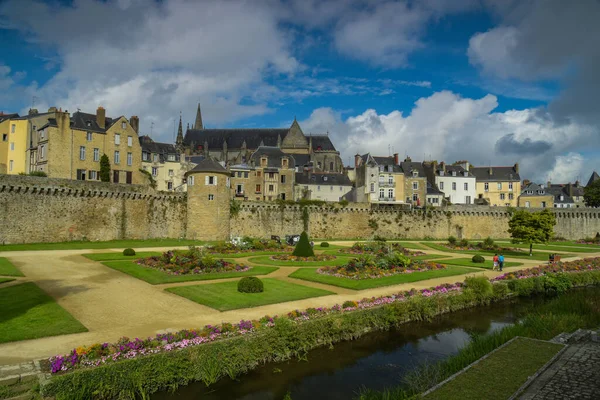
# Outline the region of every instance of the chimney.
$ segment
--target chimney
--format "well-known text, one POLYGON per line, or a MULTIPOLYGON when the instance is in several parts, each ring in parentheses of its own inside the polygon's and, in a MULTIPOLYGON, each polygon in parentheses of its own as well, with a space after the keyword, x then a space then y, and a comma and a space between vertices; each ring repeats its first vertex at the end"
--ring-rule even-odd
POLYGON ((488 172, 490 176, 493 175, 493 170, 491 166, 490 165, 488 172))
POLYGON ((30 108, 28 114, 28 115, 32 116, 30 115, 36 115, 38 114, 38 110, 33 108, 30 108))
POLYGON ((468 172, 470 167, 470 163, 468 161, 464 161, 463 166, 463 168, 466 169, 464 170, 468 172))
POLYGON ((399 164, 399 160, 398 153, 395 153, 393 154, 394 158, 394 165, 398 165, 399 164))
POLYGON ((407 156, 404 161, 405 162, 412 162, 412 159, 408 156, 407 156))
POLYGON ((96 121, 98 125, 101 129, 105 129, 105 124, 106 116, 105 109, 102 107, 100 106, 97 108, 96 121))
POLYGON ((358 168, 361 160, 361 156, 358 154, 356 154, 355 157, 355 168, 358 168))
POLYGON ((139 117, 137 116, 131 116, 130 120, 130 124, 137 134, 138 132, 139 134, 139 117))
POLYGON ((515 170, 518 175, 519 173, 519 165, 520 164, 516 163, 514 165, 514 170, 515 170))
POLYGON ((551 181, 547 181, 547 188, 550 188, 551 186, 551 181))
POLYGON ((55 107, 51 107, 48 109, 48 113, 55 113, 57 110, 57 108, 55 107))
POLYGON ((524 179, 523 182, 523 187, 524 187, 528 186, 531 182, 530 180, 526 179, 524 179))
POLYGON ((61 111, 57 111, 55 117, 57 124, 57 126, 59 130, 68 129, 70 126, 70 116, 68 112, 67 111, 63 112, 61 111))
POLYGON ((444 172, 445 174, 446 170, 446 163, 442 161, 440 164, 440 166, 444 172))

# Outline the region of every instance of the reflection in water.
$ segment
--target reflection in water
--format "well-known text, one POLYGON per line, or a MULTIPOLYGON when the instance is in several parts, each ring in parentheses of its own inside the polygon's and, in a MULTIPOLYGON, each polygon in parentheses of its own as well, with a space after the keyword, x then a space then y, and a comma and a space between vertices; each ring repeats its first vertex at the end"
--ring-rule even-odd
POLYGON ((468 342, 473 335, 491 332, 510 324, 526 312, 537 300, 521 300, 441 316, 428 323, 410 323, 386 332, 376 332, 354 341, 339 343, 333 349, 321 348, 308 352, 308 362, 295 360, 278 363, 271 363, 254 370, 234 382, 226 378, 207 389, 201 382, 180 388, 175 394, 161 393, 152 396, 156 400, 174 399, 245 400, 281 400, 289 390, 293 400, 316 400, 320 399, 343 400, 351 399, 363 387, 381 389, 400 383, 405 373, 423 362, 440 360, 454 354, 468 342))

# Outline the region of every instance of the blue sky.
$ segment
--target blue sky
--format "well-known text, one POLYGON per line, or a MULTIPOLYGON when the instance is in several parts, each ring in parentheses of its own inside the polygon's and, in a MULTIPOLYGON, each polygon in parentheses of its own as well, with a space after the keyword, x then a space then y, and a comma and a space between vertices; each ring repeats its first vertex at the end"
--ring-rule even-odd
POLYGON ((520 163, 524 177, 546 181, 586 180, 593 169, 599 168, 598 114, 592 104, 600 82, 596 73, 600 58, 599 50, 586 39, 600 33, 596 23, 600 10, 598 2, 582 0, 569 6, 564 1, 426 0, 255 0, 205 1, 177 0, 79 0, 69 1, 7 0, 0 2, 0 40, 3 50, 0 60, 0 110, 25 113, 35 99, 36 108, 45 109, 50 106, 92 112, 101 104, 110 116, 139 115, 142 133, 151 133, 155 140, 172 141, 173 124, 182 113, 184 124, 193 122, 197 102, 202 102, 204 124, 210 127, 287 127, 296 116, 305 132, 329 133, 345 161, 358 151, 387 154, 390 149, 414 159, 433 158, 450 162, 465 158, 478 165, 520 163))

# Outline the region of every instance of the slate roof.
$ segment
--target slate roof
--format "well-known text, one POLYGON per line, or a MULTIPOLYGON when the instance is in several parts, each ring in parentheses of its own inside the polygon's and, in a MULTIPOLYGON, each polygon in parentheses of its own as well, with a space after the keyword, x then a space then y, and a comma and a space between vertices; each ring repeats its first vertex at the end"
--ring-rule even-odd
POLYGON ((382 157, 380 156, 374 156, 372 157, 378 165, 393 165, 395 164, 395 160, 393 156, 382 157))
POLYGON ((176 156, 176 161, 179 161, 180 156, 174 145, 166 143, 155 142, 148 136, 144 135, 144 136, 139 137, 139 141, 142 148, 142 152, 146 152, 150 153, 159 154, 160 160, 162 162, 166 161, 169 154, 176 156))
POLYGON ((186 176, 191 173, 196 172, 208 172, 221 173, 229 175, 229 172, 220 164, 212 158, 205 158, 198 163, 194 168, 186 172, 186 176))
MULTIPOLYGON (((309 138, 312 138, 312 143, 313 151, 336 151, 336 149, 328 135, 310 135, 309 138), (321 150, 318 150, 319 147, 321 147, 321 150)), ((283 140, 283 135, 282 138, 283 140)))
POLYGON ((12 115, 18 115, 12 119, 21 120, 25 120, 41 116, 47 115, 54 114, 54 112, 46 112, 44 113, 30 114, 23 116, 19 117, 18 114, 14 114, 12 115))
POLYGON ((293 157, 295 161, 295 166, 300 167, 302 167, 307 166, 311 164, 310 157, 310 155, 306 154, 293 154, 293 157))
POLYGON ((477 181, 494 181, 498 182, 505 181, 512 181, 516 182, 521 180, 519 173, 518 174, 513 165, 509 167, 470 167, 470 172, 476 177, 477 181), (489 169, 492 168, 492 175, 489 174, 489 169))
POLYGON ((18 113, 13 113, 11 114, 4 114, 0 115, 0 122, 1 122, 8 119, 19 119, 19 117, 18 113))
POLYGON ((97 123, 97 118, 96 114, 83 113, 79 111, 72 114, 71 119, 71 128, 74 129, 89 131, 101 133, 105 133, 110 127, 120 119, 120 117, 114 119, 109 117, 105 117, 105 128, 101 128, 97 123), (90 126, 87 126, 89 122, 90 126))
POLYGON ((444 196, 445 195, 444 192, 440 191, 437 186, 438 185, 432 184, 432 183, 428 181, 427 184, 427 195, 440 195, 444 196))
POLYGON ((600 177, 596 171, 593 171, 592 175, 590 177, 586 186, 589 186, 594 182, 600 179, 600 177))
POLYGON ((404 161, 400 163, 400 166, 406 177, 407 176, 412 177, 412 171, 417 170, 418 172, 418 176, 421 177, 426 177, 425 169, 424 168, 422 164, 423 163, 417 162, 408 161, 404 161))
POLYGON ((185 160, 188 162, 190 162, 196 164, 200 163, 205 157, 202 155, 197 155, 195 156, 186 156, 185 160))
MULTIPOLYGON (((470 171, 466 171, 463 166, 457 165, 449 165, 445 165, 446 170, 444 176, 452 176, 452 172, 456 172, 457 178, 458 176, 463 177, 465 177, 464 173, 467 172, 467 177, 474 177, 474 176, 470 171)), ((440 171, 444 170, 443 169, 439 164, 436 170, 436 175, 440 176, 440 171)))
POLYGON ((523 196, 545 196, 552 195, 552 193, 548 191, 540 185, 532 182, 522 189, 521 194, 523 196), (528 193, 528 192, 532 192, 533 193, 528 193))
POLYGON ((228 149, 235 149, 242 148, 245 140, 247 149, 257 149, 261 144, 265 146, 277 146, 278 136, 283 140, 289 130, 287 129, 204 129, 200 130, 194 129, 188 129, 184 137, 184 145, 191 146, 193 142, 196 146, 203 145, 208 142, 209 150, 223 149, 223 140, 227 141, 228 149))
POLYGON ((294 157, 289 154, 284 153, 281 149, 275 146, 260 146, 250 157, 250 161, 253 165, 258 166, 260 165, 260 160, 261 156, 265 155, 268 157, 267 168, 280 168, 282 164, 280 158, 285 157, 289 158, 289 165, 292 169, 295 165, 295 161, 294 157))
POLYGON ((310 184, 323 185, 347 186, 351 186, 353 185, 349 178, 345 174, 333 173, 314 173, 310 175, 302 173, 296 173, 295 175, 296 183, 306 185, 310 184))
POLYGON ((546 188, 546 191, 554 196, 554 203, 557 204, 573 204, 574 202, 573 198, 567 193, 565 191, 563 186, 561 185, 551 185, 551 187, 546 188), (561 199, 561 194, 563 197, 562 201, 561 199))

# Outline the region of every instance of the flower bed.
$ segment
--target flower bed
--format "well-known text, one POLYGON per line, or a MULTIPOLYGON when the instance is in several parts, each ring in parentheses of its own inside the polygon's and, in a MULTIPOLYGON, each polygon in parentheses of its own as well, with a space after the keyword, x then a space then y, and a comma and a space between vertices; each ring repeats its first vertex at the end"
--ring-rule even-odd
POLYGON ((384 268, 380 267, 376 265, 372 265, 357 267, 355 261, 356 259, 345 265, 339 266, 323 267, 318 269, 316 273, 343 278, 358 279, 374 279, 391 276, 399 274, 404 274, 434 270, 447 269, 446 265, 433 262, 415 261, 406 266, 396 265, 390 265, 384 268))
POLYGON ((576 241, 576 243, 581 244, 589 245, 593 245, 600 246, 600 240, 591 238, 588 238, 584 239, 580 239, 576 241))
POLYGON ((339 252, 349 254, 354 254, 358 255, 363 254, 372 254, 380 256, 395 252, 399 252, 406 256, 421 256, 427 254, 417 250, 410 250, 402 246, 398 243, 393 243, 387 244, 384 242, 356 242, 349 248, 339 250, 339 252))
POLYGON ((292 311, 284 316, 265 316, 258 320, 249 321, 243 320, 236 324, 226 323, 219 325, 207 325, 201 329, 190 329, 172 333, 160 334, 143 340, 138 338, 131 340, 125 337, 114 343, 95 344, 88 347, 79 347, 73 350, 68 354, 51 357, 48 361, 48 369, 54 374, 68 371, 79 368, 93 367, 117 361, 141 357, 152 354, 172 351, 215 341, 221 339, 253 333, 273 327, 277 318, 285 318, 299 323, 324 316, 372 308, 397 302, 401 302, 416 296, 430 297, 434 295, 438 295, 461 292, 463 283, 441 285, 421 290, 412 289, 388 296, 366 298, 356 302, 339 304, 329 307, 309 308, 303 311, 297 310, 292 311))
POLYGON ((550 273, 564 273, 579 272, 600 270, 600 258, 587 258, 579 260, 567 262, 560 262, 550 265, 543 265, 533 268, 515 271, 504 274, 492 279, 492 281, 498 281, 516 279, 523 279, 546 275, 550 273))
POLYGON ((482 251, 480 250, 489 251, 495 251, 499 253, 504 252, 516 252, 527 253, 526 251, 520 248, 504 247, 500 247, 496 245, 492 246, 486 246, 481 243, 464 245, 459 244, 443 243, 439 243, 439 245, 453 251, 482 251))
POLYGON ((329 261, 336 259, 337 256, 324 254, 320 255, 316 255, 311 257, 306 257, 294 256, 290 254, 283 254, 279 255, 274 255, 270 257, 272 260, 283 261, 311 262, 329 261))
POLYGON ((245 272, 252 268, 242 264, 236 264, 220 259, 216 259, 211 255, 200 249, 193 247, 186 251, 168 251, 159 256, 154 256, 140 259, 136 261, 137 264, 144 267, 153 269, 173 275, 183 275, 213 273, 232 272, 245 272))
POLYGON ((247 238, 239 245, 229 242, 208 246, 206 246, 206 250, 211 253, 220 254, 233 254, 241 252, 257 252, 268 251, 289 252, 293 251, 294 247, 283 244, 273 240, 263 240, 247 238))

